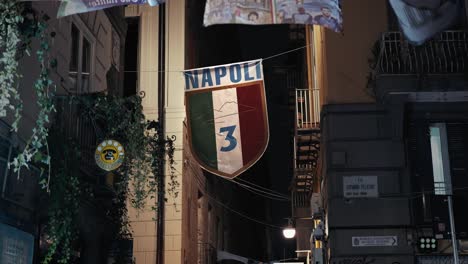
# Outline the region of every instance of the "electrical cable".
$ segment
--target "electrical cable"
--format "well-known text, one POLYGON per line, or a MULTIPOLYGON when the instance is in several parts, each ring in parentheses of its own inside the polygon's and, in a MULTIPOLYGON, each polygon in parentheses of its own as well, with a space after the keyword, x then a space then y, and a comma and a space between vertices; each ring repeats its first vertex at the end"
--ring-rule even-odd
POLYGON ((263 187, 264 186, 257 185, 253 183, 243 179, 239 178, 235 178, 235 179, 232 180, 235 181, 240 181, 251 185, 267 191, 272 191, 270 192, 275 193, 281 196, 283 196, 287 197, 288 196, 284 194, 274 190, 263 187))
MULTIPOLYGON (((263 194, 257 190, 253 188, 243 184, 237 183, 238 185, 247 190, 252 192, 253 193, 266 198, 279 201, 289 202, 290 200, 289 198, 274 196, 268 196, 263 194)), ((270 193, 269 195, 271 195, 270 193)))
MULTIPOLYGON (((129 70, 125 70, 122 72, 127 73, 146 73, 144 72, 151 73, 165 73, 163 72, 171 73, 175 72, 180 73, 184 73, 185 70, 168 70, 162 71, 154 70, 133 70, 135 71, 129 70)), ((308 44, 297 48, 292 49, 279 53, 269 56, 260 60, 264 61, 267 60, 280 56, 287 54, 306 48, 310 46, 312 46, 312 44, 308 44)))
POLYGON ((281 229, 285 228, 284 227, 275 225, 259 220, 246 215, 245 214, 231 208, 225 204, 221 202, 215 198, 206 193, 205 194, 208 198, 221 206, 226 209, 241 216, 246 219, 250 220, 259 224, 260 224, 274 228, 281 229))
MULTIPOLYGON (((262 197, 274 200, 283 201, 290 201, 290 198, 287 196, 282 194, 278 194, 273 190, 272 190, 262 187, 265 190, 254 188, 256 187, 249 186, 246 184, 241 183, 224 177, 219 177, 224 179, 226 179, 225 180, 236 184, 245 189, 262 197)), ((195 173, 199 177, 201 177, 191 163, 192 162, 187 162, 187 163, 195 173)))

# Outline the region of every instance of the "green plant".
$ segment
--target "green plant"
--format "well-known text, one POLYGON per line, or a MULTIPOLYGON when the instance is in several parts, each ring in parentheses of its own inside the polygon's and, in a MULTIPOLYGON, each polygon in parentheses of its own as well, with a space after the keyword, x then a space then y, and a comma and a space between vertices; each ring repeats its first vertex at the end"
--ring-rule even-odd
MULTIPOLYGON (((154 198, 157 191, 164 191, 163 188, 158 188, 157 178, 160 177, 162 167, 166 158, 169 164, 170 178, 168 195, 175 197, 178 195, 176 191, 179 185, 174 174, 174 147, 173 143, 175 138, 164 137, 157 125, 154 130, 148 130, 148 123, 143 113, 142 100, 140 96, 136 95, 125 98, 121 98, 110 96, 100 96, 92 98, 88 97, 85 103, 89 112, 88 115, 94 119, 94 122, 100 125, 102 129, 101 137, 116 139, 124 145, 126 154, 124 165, 120 167, 117 171, 122 177, 123 183, 129 195, 133 207, 137 209, 144 209, 147 198, 154 198)), ((117 190, 124 191, 123 187, 117 190)))
POLYGON ((79 178, 78 179, 79 171, 76 160, 78 161, 79 153, 75 144, 66 141, 62 138, 58 130, 54 132, 53 137, 56 143, 52 149, 52 161, 54 165, 51 179, 49 196, 47 200, 48 208, 48 213, 47 234, 51 243, 46 254, 42 260, 42 264, 54 263, 53 259, 58 263, 65 264, 69 263, 72 250, 71 246, 77 235, 77 225, 76 221, 80 203, 79 203, 81 192, 79 178))
POLYGON ((0 117, 6 117, 8 109, 14 111, 14 120, 12 124, 12 128, 16 133, 21 117, 21 113, 23 105, 19 92, 19 84, 22 77, 19 71, 19 61, 21 57, 17 49, 24 49, 28 55, 32 37, 39 40, 39 48, 36 52, 37 58, 41 68, 40 74, 34 85, 34 89, 36 93, 39 111, 35 126, 25 148, 9 165, 13 165, 14 171, 18 173, 22 167, 26 167, 33 161, 40 161, 49 165, 50 159, 49 155, 44 155, 40 152, 48 148, 47 143, 49 116, 54 111, 54 107, 52 97, 54 86, 49 76, 49 62, 48 53, 50 49, 46 33, 48 16, 43 16, 38 20, 33 13, 23 15, 24 5, 14 0, 8 0, 0 2, 0 49, 2 52, 0 59, 0 117), (31 19, 29 15, 33 16, 31 19))
MULTIPOLYGON (((148 131, 148 123, 143 115, 140 95, 123 98, 111 96, 89 95, 91 96, 69 97, 70 104, 77 104, 81 106, 81 117, 90 120, 95 126, 95 133, 99 141, 106 139, 113 139, 118 141, 125 147, 125 159, 121 167, 113 172, 116 176, 116 181, 114 185, 115 196, 112 202, 112 209, 107 212, 109 224, 116 227, 114 241, 130 239, 131 235, 126 202, 131 201, 131 206, 140 210, 145 208, 147 199, 156 197, 165 189, 158 186, 159 178, 165 176, 161 174, 166 159, 169 167, 170 179, 168 186, 168 195, 174 198, 178 195, 176 191, 179 185, 174 174, 174 138, 165 138, 158 126, 148 131)), ((80 146, 78 141, 77 147, 73 147, 76 140, 69 139, 58 141, 59 137, 64 135, 57 126, 53 126, 49 143, 52 147, 52 172, 50 181, 49 212, 48 230, 52 243, 42 263, 47 264, 54 260, 64 263, 70 259, 71 243, 75 237, 77 224, 74 220, 82 199, 94 199, 91 185, 74 176, 80 174, 80 168, 71 164, 79 158, 76 156, 77 150, 65 153, 57 153, 56 148, 79 149, 87 149, 91 146, 80 146), (66 154, 71 162, 56 160, 66 154), (72 208, 64 212, 63 208, 72 208)), ((117 254, 115 263, 126 263, 126 256, 117 254)), ((165 201, 158 201, 160 205, 165 201)))
MULTIPOLYGON (((55 110, 53 98, 53 93, 55 90, 55 86, 49 76, 49 62, 48 53, 50 49, 46 32, 47 26, 46 22, 48 18, 44 16, 44 19, 38 22, 37 26, 36 37, 40 40, 39 48, 36 53, 41 69, 40 74, 34 85, 34 89, 37 97, 37 103, 39 107, 39 112, 36 121, 36 125, 32 131, 32 135, 28 141, 22 153, 15 157, 11 163, 14 167, 14 171, 19 173, 20 167, 28 167, 28 164, 34 159, 50 166, 50 157, 48 153, 44 156, 41 152, 45 147, 48 151, 47 139, 49 130, 48 127, 50 121, 49 117, 55 110)), ((44 187, 48 187, 48 185, 42 182, 44 187)))
POLYGON ((22 103, 18 90, 18 83, 21 76, 18 70, 17 48, 21 40, 21 33, 18 26, 23 22, 23 18, 21 14, 21 6, 17 4, 15 0, 6 0, 0 2, 0 50, 2 51, 0 59, 0 117, 5 117, 8 109, 14 111, 15 120, 12 125, 13 129, 17 131, 19 121, 21 117, 22 103))

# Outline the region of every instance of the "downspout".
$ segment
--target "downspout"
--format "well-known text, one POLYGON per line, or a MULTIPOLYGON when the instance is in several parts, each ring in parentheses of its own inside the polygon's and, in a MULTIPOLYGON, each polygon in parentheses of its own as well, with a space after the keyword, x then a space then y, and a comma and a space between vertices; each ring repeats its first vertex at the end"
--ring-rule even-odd
MULTIPOLYGON (((164 110, 165 102, 165 62, 166 54, 165 50, 166 36, 166 4, 159 4, 159 30, 158 43, 159 47, 158 52, 158 68, 159 72, 158 81, 158 97, 159 129, 159 135, 163 140, 165 137, 165 114, 164 110)), ((157 222, 157 241, 156 264, 164 264, 164 237, 165 201, 165 169, 164 154, 159 173, 158 184, 160 188, 158 195, 157 222)))

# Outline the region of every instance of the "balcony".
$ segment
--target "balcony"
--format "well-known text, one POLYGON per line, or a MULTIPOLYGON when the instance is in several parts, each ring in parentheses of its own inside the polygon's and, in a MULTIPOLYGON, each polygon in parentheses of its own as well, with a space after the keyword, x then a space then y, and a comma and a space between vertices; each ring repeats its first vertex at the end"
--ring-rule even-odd
POLYGON ((63 133, 64 137, 74 142, 78 146, 80 155, 79 164, 80 162, 80 171, 88 177, 95 178, 94 174, 96 173, 97 167, 95 164, 94 155, 95 148, 98 144, 97 133, 97 127, 89 116, 88 117, 84 110, 84 105, 80 103, 78 99, 71 97, 63 96, 65 97, 56 97, 55 105, 57 110, 54 120, 54 127, 58 129, 63 133))
POLYGON ((408 43, 401 32, 387 32, 383 34, 378 45, 377 60, 374 70, 375 76, 375 92, 380 99, 389 93, 400 92, 436 92, 459 91, 467 90, 468 84, 468 31, 446 31, 440 33, 431 40, 420 46, 414 46, 408 43))
POLYGON ((96 146, 103 138, 102 132, 99 126, 89 115, 89 111, 86 111, 86 106, 78 98, 65 96, 62 97, 58 96, 55 101, 56 113, 54 117, 53 129, 57 129, 63 134, 65 139, 75 145, 80 155, 78 160, 80 173, 80 180, 84 181, 92 185, 95 197, 94 201, 87 201, 96 206, 110 206, 111 199, 116 195, 113 186, 113 180, 112 176, 107 177, 103 171, 97 167, 94 155, 96 146))
POLYGON ((215 247, 209 243, 199 242, 198 245, 198 264, 216 264, 217 262, 217 252, 215 247))
POLYGON ((309 198, 313 189, 312 186, 317 169, 320 146, 320 93, 319 89, 295 89, 295 118, 296 122, 295 126, 294 147, 294 173, 292 197, 292 202, 295 209, 295 217, 302 217, 308 215, 308 213, 310 203, 309 198))

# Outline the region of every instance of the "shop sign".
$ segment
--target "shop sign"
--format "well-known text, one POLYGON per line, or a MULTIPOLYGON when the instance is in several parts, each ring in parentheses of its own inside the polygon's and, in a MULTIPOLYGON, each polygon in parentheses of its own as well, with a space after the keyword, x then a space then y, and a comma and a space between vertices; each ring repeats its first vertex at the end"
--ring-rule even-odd
POLYGON ((95 153, 95 160, 98 166, 102 169, 106 171, 112 171, 120 167, 123 162, 125 155, 124 149, 122 145, 118 141, 110 139, 106 139, 97 146, 95 153))

